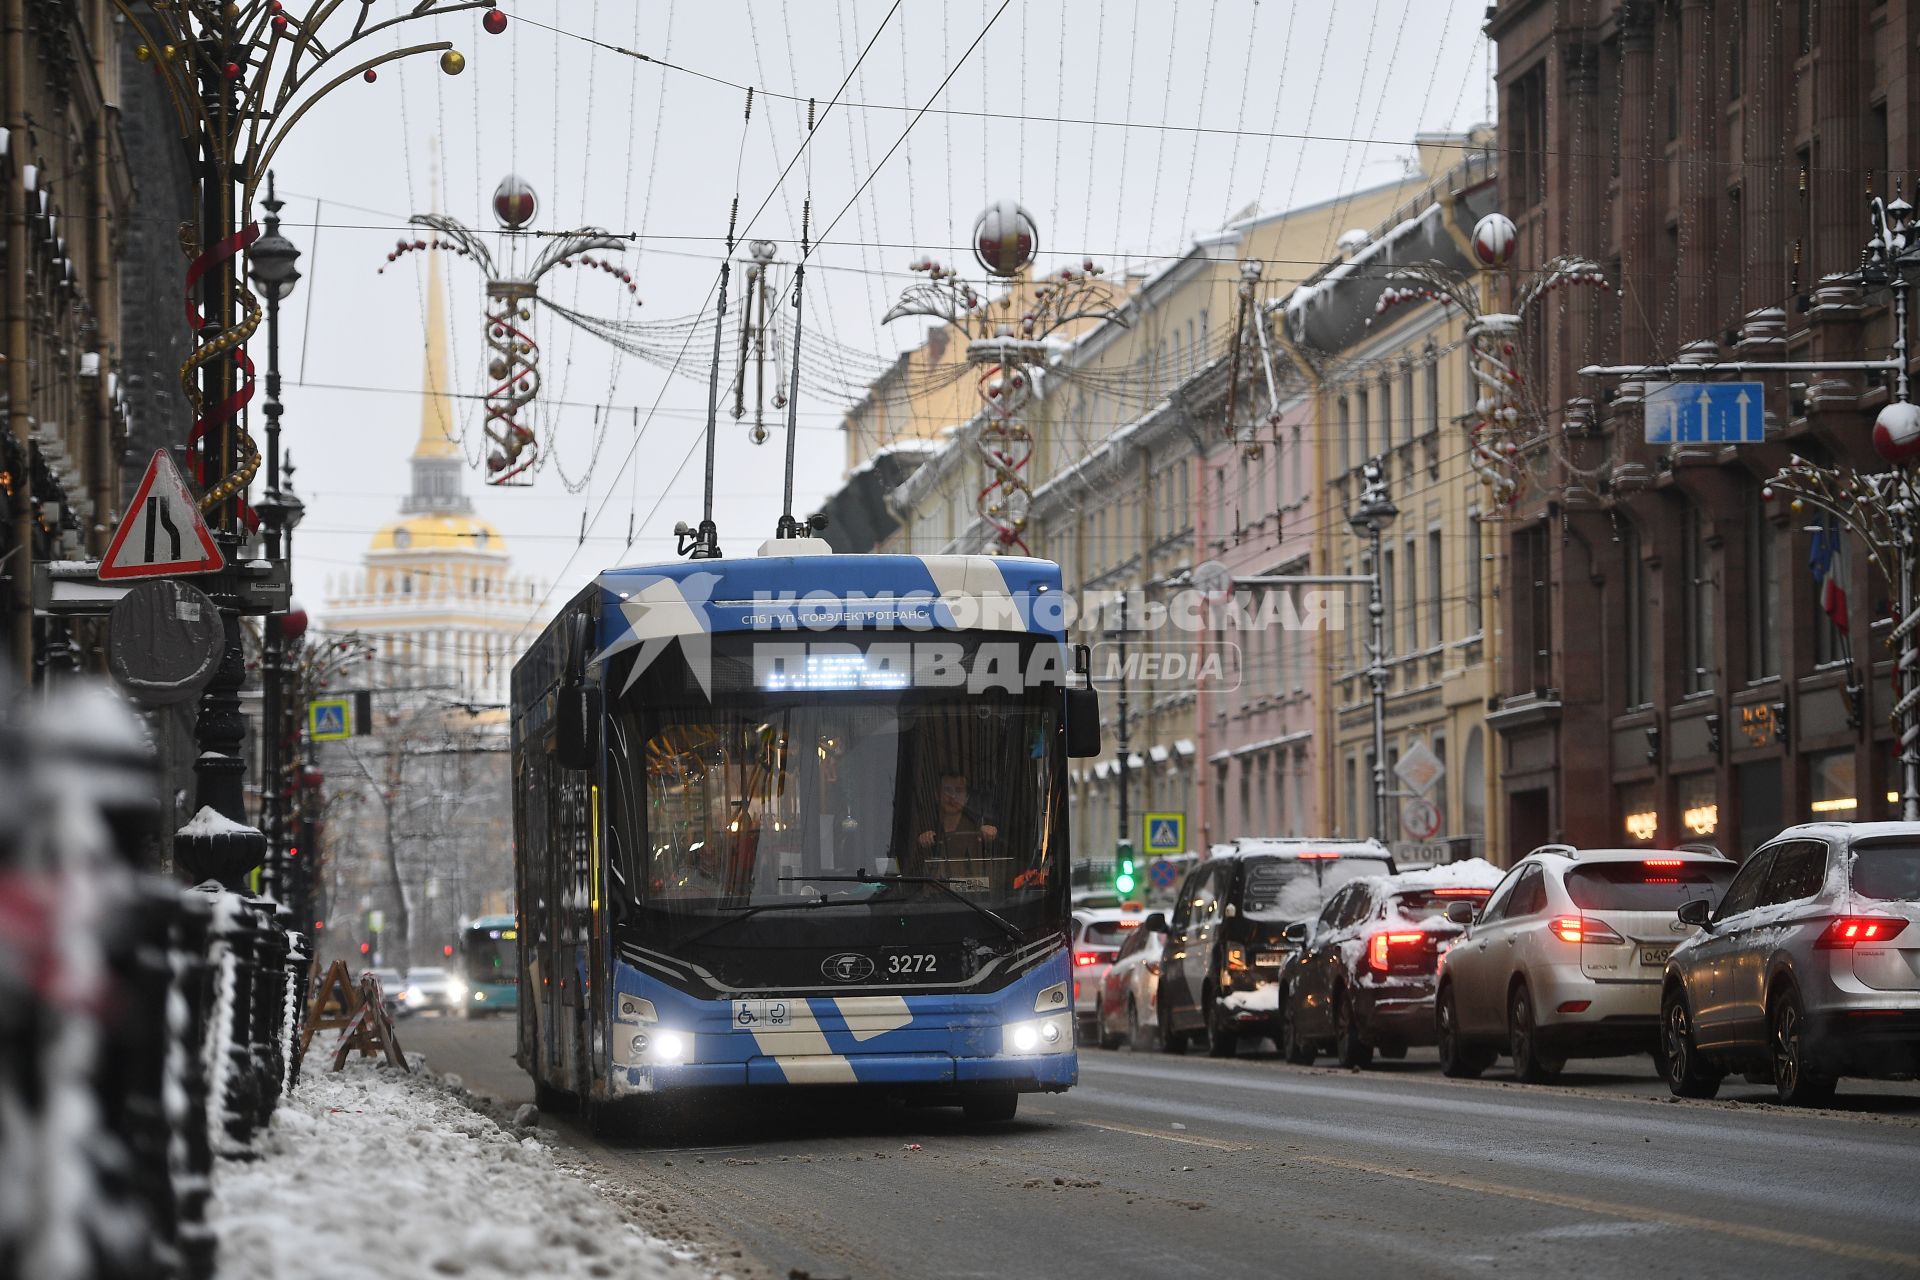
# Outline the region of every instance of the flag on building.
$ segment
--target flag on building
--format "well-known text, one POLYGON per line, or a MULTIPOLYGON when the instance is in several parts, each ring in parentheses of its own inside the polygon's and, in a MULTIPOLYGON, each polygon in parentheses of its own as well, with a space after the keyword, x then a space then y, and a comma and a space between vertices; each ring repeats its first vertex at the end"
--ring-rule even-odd
POLYGON ((1813 532, 1810 546, 1809 567, 1816 584, 1818 605, 1839 632, 1848 633, 1848 604, 1845 585, 1847 558, 1844 552, 1844 534, 1825 522, 1813 532))

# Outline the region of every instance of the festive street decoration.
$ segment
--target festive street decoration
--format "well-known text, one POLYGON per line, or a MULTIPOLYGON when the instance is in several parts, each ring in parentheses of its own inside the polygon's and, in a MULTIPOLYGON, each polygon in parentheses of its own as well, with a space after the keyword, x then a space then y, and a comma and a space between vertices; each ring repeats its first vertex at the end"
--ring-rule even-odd
POLYGON ((480 233, 443 213, 414 214, 408 222, 433 230, 433 239, 400 240, 386 258, 389 265, 409 253, 448 250, 474 261, 485 278, 484 335, 489 354, 484 409, 486 483, 529 485, 542 454, 532 415, 540 384, 540 348, 533 336, 533 316, 541 279, 554 268, 597 270, 618 280, 638 305, 637 286, 629 270, 611 259, 593 256, 592 250, 619 252, 626 242, 595 226, 551 234, 526 232, 539 206, 537 194, 524 178, 510 173, 495 190, 491 204, 504 241, 497 258, 480 233), (547 241, 544 248, 523 266, 517 253, 525 237, 536 234, 547 241))
POLYGON ((1458 307, 1467 316, 1472 375, 1480 391, 1468 428, 1468 461, 1489 490, 1488 519, 1511 510, 1527 477, 1524 456, 1532 446, 1543 442, 1570 463, 1558 448, 1560 434, 1550 428, 1548 410, 1525 379, 1519 341, 1527 317, 1548 298, 1567 288, 1592 288, 1609 295, 1614 291, 1597 264, 1576 255, 1558 255, 1543 264, 1533 281, 1520 291, 1514 312, 1494 312, 1494 275, 1511 264, 1518 238, 1513 222, 1500 213, 1489 213, 1477 221, 1469 243, 1479 269, 1472 276, 1437 263, 1422 263, 1394 269, 1390 277, 1410 283, 1387 287, 1376 304, 1375 318, 1407 303, 1436 302, 1443 307, 1458 307))
POLYGON ((241 4, 215 0, 112 0, 136 36, 135 57, 155 71, 174 111, 182 138, 203 166, 201 217, 180 231, 189 258, 186 312, 198 345, 179 370, 179 380, 196 416, 190 439, 203 508, 225 532, 239 522, 256 524, 242 497, 261 461, 242 414, 253 397, 254 370, 243 346, 262 321, 262 310, 234 261, 259 236, 251 215, 254 192, 288 133, 321 98, 355 76, 373 82, 377 66, 417 54, 439 52, 442 71, 457 75, 466 61, 446 40, 372 51, 399 24, 476 8, 493 10, 494 0, 425 0, 390 18, 375 20, 370 4, 351 5, 348 20, 335 19, 340 0, 315 0, 297 7, 273 0, 241 4))
POLYGON ((732 380, 733 402, 730 412, 737 422, 745 417, 750 367, 754 389, 754 423, 748 435, 753 444, 763 444, 769 437, 764 415, 769 403, 777 412, 788 406, 786 364, 776 304, 780 291, 773 281, 776 247, 772 241, 756 240, 750 243, 735 372, 732 380), (770 358, 773 368, 770 377, 767 367, 770 358))
POLYGON ((909 269, 925 278, 907 288, 882 323, 910 316, 938 319, 967 337, 967 363, 980 369, 975 382, 983 404, 982 422, 975 441, 986 475, 976 497, 976 512, 994 528, 998 547, 1028 552, 1024 536, 1033 496, 1028 472, 1034 441, 1020 414, 1034 394, 1037 375, 1049 366, 1049 337, 1065 326, 1082 321, 1127 323, 1101 267, 1091 259, 1061 268, 1035 281, 1027 275, 1037 254, 1038 232, 1032 219, 1016 202, 999 200, 977 219, 973 239, 976 260, 992 277, 1010 282, 1003 293, 990 299, 953 268, 927 256, 913 261, 909 269))
POLYGON ((1257 305, 1258 286, 1263 273, 1263 263, 1256 259, 1246 259, 1240 265, 1241 280, 1237 288, 1238 308, 1236 326, 1230 355, 1228 391, 1223 427, 1226 438, 1240 443, 1246 457, 1259 457, 1263 447, 1256 427, 1242 429, 1238 421, 1240 383, 1254 372, 1250 366, 1257 362, 1268 395, 1264 424, 1270 430, 1277 430, 1280 422, 1278 383, 1265 309, 1257 305))

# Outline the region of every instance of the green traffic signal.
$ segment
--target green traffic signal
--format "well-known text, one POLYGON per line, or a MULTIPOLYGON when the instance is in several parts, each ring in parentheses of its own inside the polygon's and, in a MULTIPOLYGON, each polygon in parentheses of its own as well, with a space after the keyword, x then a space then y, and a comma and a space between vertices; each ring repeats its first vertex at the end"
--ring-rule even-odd
POLYGON ((1135 886, 1135 878, 1130 870, 1123 869, 1116 877, 1114 882, 1116 890, 1122 894, 1131 893, 1135 886))

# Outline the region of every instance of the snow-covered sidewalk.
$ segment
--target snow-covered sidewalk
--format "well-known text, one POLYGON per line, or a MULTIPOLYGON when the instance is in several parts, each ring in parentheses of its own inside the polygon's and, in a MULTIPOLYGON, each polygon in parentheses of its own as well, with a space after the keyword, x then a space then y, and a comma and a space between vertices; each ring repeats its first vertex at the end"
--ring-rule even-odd
POLYGON ((339 1074, 324 1072, 316 1052, 297 1088, 279 1107, 255 1146, 257 1160, 219 1162, 210 1216, 220 1238, 220 1280, 413 1280, 417 1277, 536 1278, 614 1277, 641 1280, 686 1280, 709 1273, 630 1224, 579 1175, 561 1166, 534 1132, 509 1133, 432 1077, 355 1061, 339 1074))

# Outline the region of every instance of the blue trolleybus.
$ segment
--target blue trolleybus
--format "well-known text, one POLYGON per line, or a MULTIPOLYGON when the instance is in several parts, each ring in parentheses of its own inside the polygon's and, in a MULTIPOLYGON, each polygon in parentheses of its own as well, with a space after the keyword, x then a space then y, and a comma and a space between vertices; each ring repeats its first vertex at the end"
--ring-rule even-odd
POLYGON ((1080 679, 1085 651, 1065 644, 1059 567, 1027 558, 831 555, 822 541, 770 542, 760 556, 609 570, 569 602, 513 671, 512 735, 520 980, 517 1056, 547 1106, 577 1100, 596 1124, 629 1098, 758 1086, 859 1086, 962 1105, 977 1122, 1011 1118, 1021 1092, 1065 1090, 1076 1081, 1068 928, 1066 757, 1098 752, 1098 706, 1080 679))
POLYGON ((492 915, 475 918, 460 933, 460 956, 466 991, 464 1009, 468 1016, 510 1012, 517 1007, 519 974, 517 920, 511 915, 492 915))

